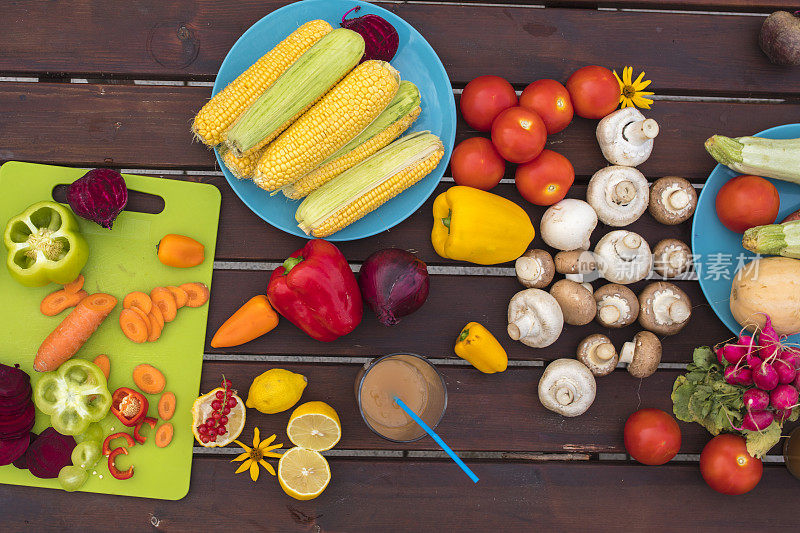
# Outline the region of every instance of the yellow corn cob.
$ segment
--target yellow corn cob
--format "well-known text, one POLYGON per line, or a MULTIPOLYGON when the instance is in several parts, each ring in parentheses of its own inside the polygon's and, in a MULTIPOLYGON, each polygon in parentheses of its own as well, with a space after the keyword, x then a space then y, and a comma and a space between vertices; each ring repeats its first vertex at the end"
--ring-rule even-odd
POLYGON ((360 64, 327 94, 266 148, 256 168, 253 179, 258 186, 269 191, 274 191, 298 179, 317 167, 326 159, 354 138, 378 116, 394 97, 399 85, 399 74, 388 62, 369 60, 360 64))
POLYGON ((199 140, 210 146, 214 146, 223 141, 223 133, 256 99, 265 90, 275 82, 300 56, 332 29, 331 25, 322 20, 313 20, 303 25, 278 44, 204 105, 194 118, 192 131, 199 140))
POLYGON ((315 237, 326 237, 346 227, 382 205, 429 174, 439 163, 444 154, 444 148, 438 137, 426 132, 421 132, 399 139, 374 155, 338 176, 309 195, 299 207, 295 217, 301 230, 315 237))
POLYGON ((400 84, 397 94, 386 108, 363 132, 341 149, 331 156, 317 168, 296 181, 281 189, 285 196, 292 199, 300 199, 349 168, 370 156, 393 141, 409 128, 421 112, 419 91, 413 83, 404 80, 400 84))
POLYGON ((234 176, 240 179, 251 179, 257 163, 263 152, 263 149, 253 149, 242 156, 238 158, 231 150, 222 150, 222 160, 226 166, 234 176))

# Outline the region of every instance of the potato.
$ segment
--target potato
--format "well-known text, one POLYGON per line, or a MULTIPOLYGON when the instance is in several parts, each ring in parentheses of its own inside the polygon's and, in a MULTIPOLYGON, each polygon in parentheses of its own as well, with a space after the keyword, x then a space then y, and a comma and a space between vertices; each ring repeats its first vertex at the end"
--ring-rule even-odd
POLYGON ((800 260, 782 257, 769 257, 755 260, 743 266, 733 279, 730 298, 730 309, 736 321, 741 325, 751 330, 756 326, 763 327, 765 323, 764 313, 769 315, 777 332, 782 335, 790 335, 800 332, 800 260))
POLYGON ((759 36, 759 44, 762 50, 769 58, 772 63, 780 65, 800 65, 800 17, 785 11, 776 11, 766 18, 762 26, 759 36))

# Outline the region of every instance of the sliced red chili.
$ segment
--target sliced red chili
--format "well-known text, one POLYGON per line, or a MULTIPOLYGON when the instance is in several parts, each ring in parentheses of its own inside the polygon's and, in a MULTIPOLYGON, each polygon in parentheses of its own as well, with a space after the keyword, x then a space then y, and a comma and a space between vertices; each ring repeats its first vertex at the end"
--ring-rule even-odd
POLYGON ((149 406, 148 401, 142 394, 127 387, 119 387, 112 395, 111 412, 125 425, 129 427, 135 427, 138 422, 146 417, 149 406))
POLYGON ((140 431, 143 425, 146 423, 152 428, 150 429, 155 429, 157 423, 157 419, 150 417, 146 417, 139 421, 135 427, 133 434, 135 440, 140 444, 144 444, 148 438, 146 436, 140 435, 140 431))
POLYGON ((128 447, 133 447, 136 443, 131 435, 125 432, 119 432, 110 435, 105 439, 103 443, 102 448, 103 455, 110 455, 111 451, 110 444, 114 439, 119 438, 125 438, 128 447))
POLYGON ((119 471, 115 464, 115 458, 121 454, 128 455, 128 449, 123 447, 119 447, 110 452, 108 459, 108 467, 109 471, 114 478, 121 480, 130 479, 133 475, 134 466, 132 465, 125 471, 119 471))

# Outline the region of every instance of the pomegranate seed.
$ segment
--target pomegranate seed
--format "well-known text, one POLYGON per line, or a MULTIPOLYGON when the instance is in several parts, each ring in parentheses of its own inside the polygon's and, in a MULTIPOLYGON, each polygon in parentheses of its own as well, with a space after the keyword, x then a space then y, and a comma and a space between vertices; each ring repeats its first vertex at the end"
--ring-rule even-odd
POLYGON ((222 405, 222 402, 219 400, 213 400, 211 404, 212 409, 216 411, 217 410, 221 409, 222 405))
POLYGON ((222 409, 222 414, 225 415, 229 414, 231 410, 229 407, 226 407, 222 409))
POLYGON ((215 425, 215 420, 212 418, 210 418, 206 420, 205 425, 209 427, 211 427, 215 425))
POLYGON ((216 431, 217 435, 224 435, 226 432, 226 430, 224 426, 220 426, 216 431))
POLYGON ((223 415, 219 420, 219 422, 221 426, 225 426, 228 422, 228 417, 223 415))
POLYGON ((217 412, 212 413, 212 417, 215 419, 217 419, 221 418, 222 414, 220 412, 216 411, 217 412))
POLYGON ((208 435, 201 435, 201 442, 204 443, 208 443, 210 439, 208 435))
POLYGON ((229 398, 227 401, 226 405, 227 407, 232 408, 236 406, 238 402, 237 401, 235 398, 229 398))
POLYGON ((221 400, 225 397, 225 393, 222 391, 217 391, 216 394, 216 398, 220 400, 221 400))

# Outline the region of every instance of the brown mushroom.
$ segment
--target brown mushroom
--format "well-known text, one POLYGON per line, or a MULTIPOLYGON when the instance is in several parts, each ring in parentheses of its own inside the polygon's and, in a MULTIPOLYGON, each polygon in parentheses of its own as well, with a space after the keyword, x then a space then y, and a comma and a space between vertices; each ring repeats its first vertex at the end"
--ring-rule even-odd
POLYGON ((641 311, 639 315, 639 322, 642 327, 659 335, 672 335, 678 333, 688 322, 691 316, 691 301, 684 291, 674 284, 669 282, 658 281, 648 284, 639 295, 639 304, 641 311))
POLYGON ((579 250, 563 251, 557 253, 554 258, 555 268, 556 272, 564 274, 567 279, 580 283, 598 278, 597 267, 594 254, 586 250, 577 249, 579 250))
POLYGON ((596 376, 604 376, 612 372, 618 363, 619 357, 611 341, 607 336, 600 334, 592 334, 581 341, 577 350, 577 359, 583 363, 596 376))
POLYGON ((593 295, 596 303, 597 311, 597 320, 602 326, 613 328, 620 328, 632 324, 637 318, 639 314, 639 302, 634 293, 627 287, 623 285, 613 283, 609 283, 596 290, 593 295))
POLYGON ((664 239, 657 243, 654 249, 654 270, 660 275, 665 278, 674 278, 688 271, 692 265, 692 255, 691 250, 688 245, 677 239, 669 238, 664 239))
POLYGON ((683 178, 672 176, 660 178, 653 183, 650 189, 649 211, 654 218, 662 224, 673 225, 681 223, 689 219, 694 212, 697 204, 697 194, 690 182, 683 178))
POLYGON ((547 251, 540 249, 532 249, 527 251, 515 261, 515 270, 518 281, 524 286, 528 288, 543 288, 550 284, 553 278, 555 269, 553 258, 547 251))
POLYGON ((567 324, 580 326, 587 324, 594 319, 596 312, 596 307, 592 293, 580 284, 574 281, 564 279, 556 282, 550 289, 550 293, 556 300, 561 308, 564 320, 567 324))
POLYGON ((633 376, 639 378, 645 378, 650 376, 656 371, 661 360, 662 352, 662 347, 661 343, 656 335, 648 331, 641 331, 635 335, 631 341, 624 343, 620 353, 619 362, 628 363, 627 371, 633 376))

